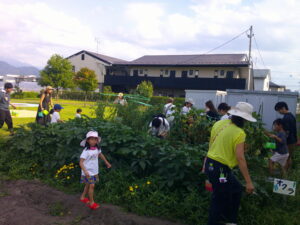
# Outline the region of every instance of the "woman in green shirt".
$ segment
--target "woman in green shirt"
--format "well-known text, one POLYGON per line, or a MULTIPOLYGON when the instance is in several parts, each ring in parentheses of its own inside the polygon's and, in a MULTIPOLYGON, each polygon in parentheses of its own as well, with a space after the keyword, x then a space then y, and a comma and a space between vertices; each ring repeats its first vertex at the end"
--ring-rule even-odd
POLYGON ((245 120, 253 122, 256 122, 256 119, 252 117, 253 107, 251 104, 244 102, 240 102, 228 112, 231 116, 231 119, 223 120, 215 123, 212 129, 211 133, 209 149, 205 165, 205 172, 208 176, 210 183, 212 183, 213 192, 212 194, 208 225, 230 224, 232 225, 237 224, 237 219, 241 196, 243 188, 232 172, 233 168, 238 165, 243 176, 246 182, 246 193, 252 193, 254 189, 248 170, 244 154, 244 146, 246 135, 243 129, 245 120))

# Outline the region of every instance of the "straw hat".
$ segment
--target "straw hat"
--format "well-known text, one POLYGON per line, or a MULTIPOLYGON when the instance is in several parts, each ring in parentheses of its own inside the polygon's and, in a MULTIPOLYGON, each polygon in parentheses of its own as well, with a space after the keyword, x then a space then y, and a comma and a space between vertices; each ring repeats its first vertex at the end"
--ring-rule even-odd
POLYGON ((227 112, 232 115, 237 116, 244 118, 244 119, 252 122, 256 122, 257 120, 252 116, 253 110, 253 106, 250 104, 246 102, 238 102, 236 106, 231 108, 232 109, 227 112))
POLYGON ((120 92, 118 95, 119 97, 123 97, 124 94, 120 92))
POLYGON ((53 90, 55 89, 51 86, 47 86, 46 89, 47 90, 53 90))
POLYGON ((86 142, 88 138, 93 137, 98 138, 98 142, 102 141, 101 140, 101 137, 98 136, 98 132, 96 131, 90 131, 86 134, 86 138, 80 142, 80 146, 84 147, 86 146, 86 142))

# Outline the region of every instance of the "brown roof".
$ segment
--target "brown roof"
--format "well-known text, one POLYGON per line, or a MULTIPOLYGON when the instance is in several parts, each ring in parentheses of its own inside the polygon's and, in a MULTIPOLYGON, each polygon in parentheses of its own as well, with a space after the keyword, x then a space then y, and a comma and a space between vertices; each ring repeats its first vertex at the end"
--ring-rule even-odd
POLYGON ((126 63, 127 61, 120 59, 104 55, 88 51, 84 50, 81 51, 72 55, 68 57, 67 58, 67 59, 81 54, 85 54, 90 55, 90 56, 100 60, 108 64, 115 64, 122 63, 126 63))
POLYGON ((203 66, 203 65, 207 66, 212 65, 240 65, 245 66, 249 65, 248 60, 246 54, 206 54, 204 55, 147 55, 126 63, 122 63, 120 64, 133 65, 176 65, 180 66, 189 65, 199 65, 203 66))

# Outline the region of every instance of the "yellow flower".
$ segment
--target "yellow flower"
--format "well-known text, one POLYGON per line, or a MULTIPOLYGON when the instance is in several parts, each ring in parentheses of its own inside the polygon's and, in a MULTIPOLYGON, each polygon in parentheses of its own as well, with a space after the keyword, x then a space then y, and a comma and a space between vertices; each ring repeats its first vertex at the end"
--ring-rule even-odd
POLYGON ((133 192, 132 191, 134 190, 132 186, 129 186, 129 191, 133 192))
POLYGON ((135 185, 135 189, 139 188, 138 187, 138 185, 135 185))
POLYGON ((68 181, 70 178, 70 176, 67 176, 68 181))
POLYGON ((147 181, 147 185, 150 185, 152 183, 149 181, 147 181))

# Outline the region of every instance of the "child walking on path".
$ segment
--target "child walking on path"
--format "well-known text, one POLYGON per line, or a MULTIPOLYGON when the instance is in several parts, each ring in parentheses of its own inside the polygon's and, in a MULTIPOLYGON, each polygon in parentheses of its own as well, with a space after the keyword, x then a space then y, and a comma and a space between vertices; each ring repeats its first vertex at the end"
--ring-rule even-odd
POLYGON ((94 131, 89 131, 86 136, 86 138, 79 144, 83 147, 85 147, 80 157, 80 166, 82 170, 81 173, 81 178, 80 182, 85 184, 84 190, 80 198, 80 201, 87 204, 92 210, 96 209, 100 207, 100 205, 94 202, 94 191, 95 183, 99 180, 98 173, 99 175, 98 156, 106 163, 107 168, 111 168, 111 164, 110 164, 102 153, 99 144, 102 138, 98 136, 98 132, 94 131), (85 197, 88 195, 88 198, 85 197))
POLYGON ((281 119, 276 119, 273 123, 273 128, 276 133, 277 131, 276 135, 274 134, 268 134, 268 136, 275 139, 276 143, 276 148, 273 155, 270 159, 269 162, 269 166, 270 174, 273 175, 274 171, 274 166, 276 162, 280 164, 282 169, 283 175, 287 174, 286 173, 286 169, 285 167, 289 156, 287 142, 287 136, 283 128, 284 124, 283 120, 281 119))

